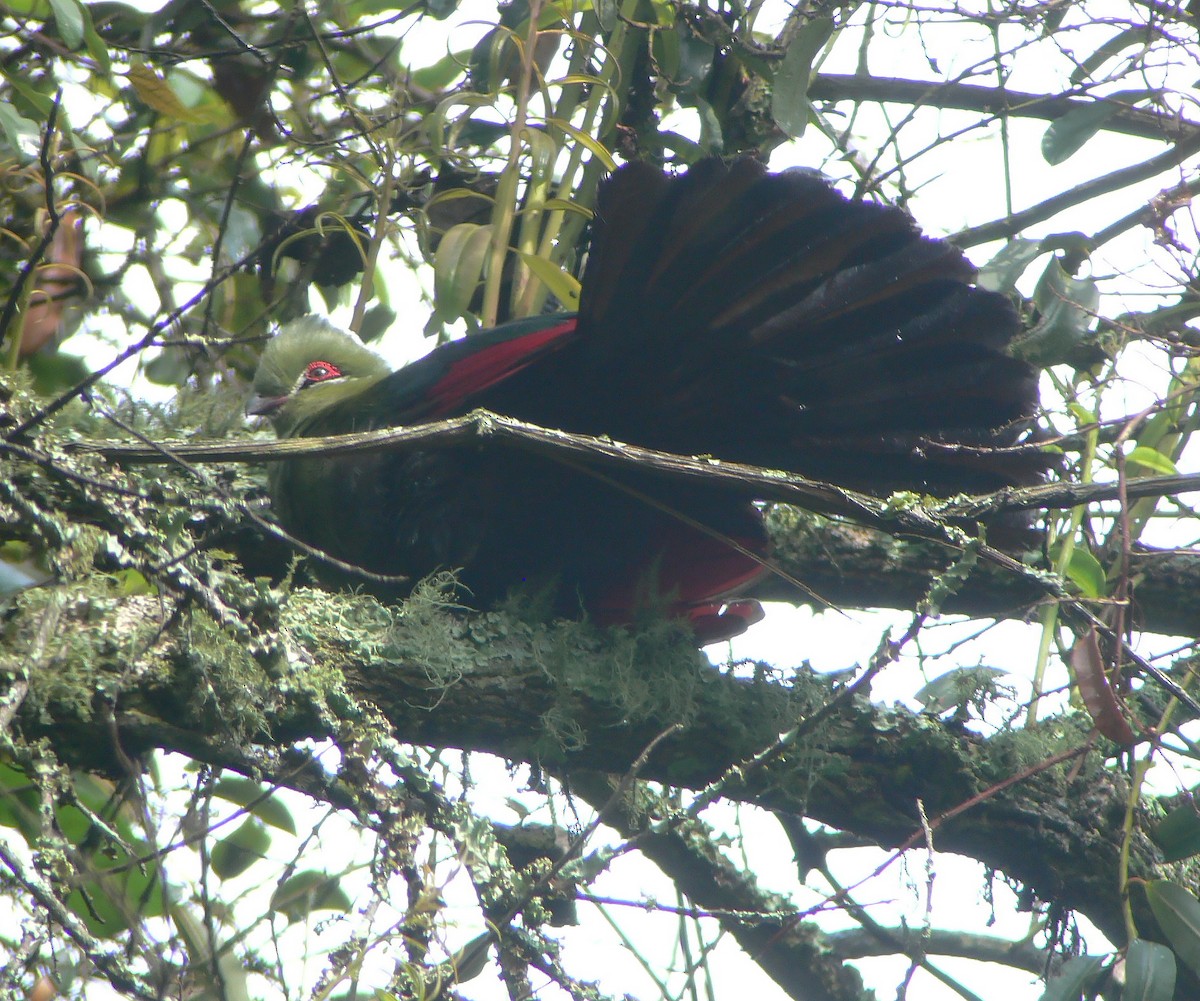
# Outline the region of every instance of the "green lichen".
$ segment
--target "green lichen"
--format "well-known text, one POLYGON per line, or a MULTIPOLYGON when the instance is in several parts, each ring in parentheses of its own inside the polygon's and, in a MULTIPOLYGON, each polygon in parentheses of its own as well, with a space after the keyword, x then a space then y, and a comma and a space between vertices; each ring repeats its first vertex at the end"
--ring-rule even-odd
MULTIPOLYGON (((1000 781, 1015 773, 1037 768, 1049 758, 1068 749, 1082 746, 1092 739, 1093 725, 1087 714, 1075 712, 1042 719, 1034 726, 1003 730, 990 737, 987 743, 987 754, 980 756, 978 764, 984 771, 983 779, 990 782, 1000 781)), ((1086 782, 1105 770, 1103 753, 1094 753, 1065 761, 1053 768, 1038 771, 1042 781, 1060 781, 1065 793, 1069 785, 1068 777, 1086 782)), ((1104 786, 1108 785, 1112 779, 1104 778, 1104 786)))
POLYGON ((639 622, 631 629, 617 628, 598 631, 583 624, 564 623, 534 650, 544 670, 561 686, 610 701, 632 722, 656 717, 689 723, 695 715, 698 688, 711 679, 712 668, 695 647, 695 640, 685 624, 661 618, 639 622), (592 645, 601 640, 600 663, 584 663, 577 654, 581 641, 592 645))
POLYGON ((162 651, 157 641, 162 625, 157 601, 148 597, 122 597, 116 579, 100 575, 67 584, 31 589, 14 598, 14 612, 6 622, 4 650, 0 655, 0 670, 9 676, 29 679, 28 706, 40 713, 44 722, 69 716, 90 720, 97 696, 115 701, 124 675, 135 670, 163 670, 162 651))
POLYGON ((575 718, 582 700, 601 707, 616 722, 635 723, 652 718, 688 722, 695 716, 699 687, 713 679, 712 668, 697 650, 685 626, 663 619, 640 624, 636 629, 600 628, 585 621, 541 621, 531 616, 529 606, 515 605, 489 612, 467 612, 458 599, 453 576, 441 574, 420 584, 403 604, 386 607, 369 596, 296 589, 281 610, 281 627, 299 649, 320 655, 321 668, 339 671, 365 664, 421 666, 433 697, 471 675, 485 674, 497 684, 517 687, 533 681, 550 691, 550 704, 540 716, 546 746, 561 751, 581 746, 583 730, 575 718))
POLYGON ((186 615, 181 634, 184 638, 174 652, 174 684, 186 696, 185 711, 190 718, 204 721, 207 726, 238 741, 267 729, 267 708, 275 708, 276 698, 273 682, 244 640, 216 622, 203 610, 193 609, 186 615))

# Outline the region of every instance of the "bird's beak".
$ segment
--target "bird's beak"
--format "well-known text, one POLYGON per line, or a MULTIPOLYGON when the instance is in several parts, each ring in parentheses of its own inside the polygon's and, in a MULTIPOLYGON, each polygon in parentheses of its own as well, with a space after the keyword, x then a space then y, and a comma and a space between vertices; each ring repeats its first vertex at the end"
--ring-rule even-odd
POLYGON ((247 402, 245 410, 246 416, 261 416, 270 415, 285 403, 288 398, 287 396, 261 396, 255 393, 247 402))

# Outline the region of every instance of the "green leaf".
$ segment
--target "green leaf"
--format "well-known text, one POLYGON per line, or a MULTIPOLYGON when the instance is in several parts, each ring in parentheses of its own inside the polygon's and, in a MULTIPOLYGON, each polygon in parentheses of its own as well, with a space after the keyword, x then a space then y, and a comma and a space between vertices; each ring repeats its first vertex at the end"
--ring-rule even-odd
POLYGON ((7 72, 0 66, 0 76, 26 101, 39 113, 43 115, 48 115, 54 106, 54 98, 38 91, 21 79, 19 74, 7 72))
POLYGON ((1194 971, 1200 974, 1200 903, 1195 896, 1180 885, 1164 880, 1158 880, 1145 883, 1145 891, 1156 920, 1169 941, 1177 957, 1185 962, 1194 971))
POLYGON ((60 36, 69 48, 73 50, 81 46, 84 40, 84 14, 80 0, 48 0, 54 13, 55 24, 60 36))
POLYGON ((60 351, 50 352, 41 351, 27 359, 26 363, 34 382, 34 387, 39 393, 49 396, 56 395, 63 390, 75 385, 91 373, 84 359, 60 351))
POLYGON ((552 117, 545 120, 546 124, 554 127, 562 131, 585 148, 604 165, 605 169, 609 171, 615 170, 617 165, 610 152, 594 137, 562 119, 552 117))
POLYGON ((1041 241, 1024 238, 1013 238, 1000 251, 979 270, 976 282, 982 288, 998 292, 1011 291, 1030 263, 1042 254, 1041 241))
POLYGON ((521 50, 517 35, 513 29, 501 24, 489 30, 473 49, 469 59, 471 88, 484 94, 496 94, 508 83, 512 82, 520 72, 521 50))
MULTIPOLYGON (((550 177, 554 172, 554 165, 560 153, 560 145, 548 131, 541 129, 527 129, 524 133, 531 157, 530 176, 536 190, 539 186, 539 182, 550 177)), ((540 208, 540 191, 536 196, 531 192, 531 201, 527 204, 527 208, 540 208)))
POLYGON ((128 71, 128 78, 139 98, 145 105, 168 119, 186 122, 198 122, 202 120, 202 116, 185 106, 168 81, 152 68, 144 63, 139 62, 131 65, 128 71))
POLYGON ((678 62, 675 78, 671 81, 673 89, 677 92, 694 98, 706 92, 712 72, 716 47, 709 41, 688 30, 669 32, 679 38, 678 62))
POLYGON ((29 543, 22 540, 11 539, 0 543, 0 559, 12 562, 22 562, 31 558, 35 551, 29 543))
POLYGON ((723 151, 725 143, 722 126, 720 120, 711 104, 698 95, 695 100, 699 115, 701 127, 699 146, 702 155, 718 155, 723 151))
POLYGON ((1113 116, 1136 103, 1154 95, 1156 91, 1143 89, 1115 93, 1093 103, 1073 109, 1051 123, 1042 137, 1041 149, 1044 159, 1053 166, 1068 159, 1100 131, 1113 116))
POLYGON ((270 907, 272 911, 283 913, 292 921, 301 920, 313 911, 324 909, 348 912, 352 906, 352 902, 340 885, 339 879, 314 870, 307 870, 296 874, 277 887, 271 898, 270 907))
POLYGON ((469 223, 460 223, 448 230, 438 245, 434 262, 434 297, 438 314, 445 320, 454 320, 466 313, 484 272, 491 246, 492 231, 490 227, 469 223))
POLYGON ((214 958, 209 930, 196 913, 186 905, 173 902, 170 910, 172 922, 195 966, 197 959, 203 959, 203 975, 194 966, 189 984, 198 987, 203 983, 208 988, 195 991, 198 1001, 219 997, 224 1001, 249 1001, 262 995, 252 993, 249 984, 249 970, 239 950, 219 945, 214 958), (212 966, 213 958, 216 966, 215 972, 212 966), (219 983, 213 973, 219 974, 219 983))
POLYGON ((130 921, 122 912, 107 890, 95 883, 89 883, 83 887, 73 890, 67 897, 65 902, 68 909, 81 919, 89 932, 99 938, 115 938, 130 927, 130 921))
POLYGON ((23 117, 8 102, 0 102, 0 126, 8 146, 16 153, 27 159, 32 159, 39 144, 39 127, 35 122, 23 117))
POLYGON ((1077 586, 1084 597, 1091 598, 1101 598, 1107 593, 1107 581, 1104 569, 1095 556, 1085 549, 1077 547, 1073 550, 1068 563, 1064 570, 1065 575, 1077 586))
POLYGON ((1098 419, 1096 412, 1075 401, 1070 401, 1067 407, 1068 411, 1080 426, 1085 426, 1097 423, 1098 419))
POLYGON ((181 386, 194 372, 194 362, 186 349, 175 345, 170 345, 161 349, 158 354, 142 365, 142 373, 148 380, 158 385, 171 386, 181 386))
POLYGON ((154 589, 143 575, 135 569, 130 568, 114 572, 113 576, 118 585, 118 592, 124 596, 140 596, 154 593, 154 589))
POLYGON ((410 79, 416 86, 432 91, 439 92, 445 89, 466 71, 471 54, 468 50, 449 53, 433 64, 410 71, 410 79))
POLYGON ((1041 151, 1044 159, 1051 165, 1062 163, 1075 153, 1103 128, 1105 124, 1121 108, 1117 105, 1102 100, 1092 104, 1071 110, 1050 124, 1043 135, 1041 142, 1041 151))
MULTIPOLYGON (((101 835, 101 846, 89 849, 84 845, 88 865, 86 871, 96 877, 85 881, 66 898, 66 905, 77 915, 92 934, 104 938, 112 938, 127 930, 138 917, 151 917, 163 914, 165 907, 161 874, 156 866, 138 861, 148 852, 148 846, 140 841, 131 842, 133 855, 122 846, 101 835)), ((96 831, 88 822, 89 836, 96 831)))
POLYGON ((1048 10, 1041 20, 1042 26, 1042 37, 1052 36, 1062 24, 1066 17, 1071 12, 1072 4, 1063 4, 1048 10))
POLYGON ((1171 811, 1151 832, 1152 838, 1162 852, 1166 862, 1176 862, 1200 853, 1200 816, 1192 803, 1185 803, 1171 811))
POLYGON ((619 5, 616 0, 593 0, 593 6, 602 31, 609 32, 616 26, 619 5))
MULTIPOLYGON (((475 199, 484 202, 489 206, 494 205, 495 199, 490 195, 465 187, 461 187, 437 192, 431 197, 426 205, 427 213, 433 206, 439 206, 452 201, 467 199, 475 199)), ((477 207, 472 206, 472 212, 477 207)))
POLYGON ((38 789, 24 773, 4 762, 0 762, 0 826, 15 828, 31 843, 41 834, 40 813, 41 798, 38 789))
POLYGON ((389 306, 382 302, 378 302, 366 310, 358 332, 360 339, 365 343, 370 343, 380 337, 389 330, 396 320, 396 312, 389 306))
MULTIPOLYGON (((113 804, 116 787, 111 781, 85 772, 73 773, 74 791, 75 798, 88 809, 98 814, 111 812, 110 808, 113 804)), ((120 809, 110 818, 115 829, 119 830, 121 836, 131 840, 135 835, 133 826, 128 822, 130 814, 128 810, 120 809)))
POLYGON ((1066 961, 1058 975, 1048 982, 1047 987, 1041 996, 1041 1001, 1079 1001, 1085 992, 1096 985, 1099 977, 1102 973, 1105 960, 1103 956, 1078 956, 1066 961))
POLYGON ((574 202, 559 198, 549 198, 544 203, 542 208, 546 211, 557 211, 572 212, 582 216, 586 219, 590 220, 594 217, 594 213, 589 209, 584 206, 574 202))
POLYGON ((1122 995, 1122 1001, 1170 1001, 1174 996, 1177 969, 1174 955, 1169 948, 1161 944, 1138 938, 1130 942, 1127 950, 1124 969, 1125 985, 1122 995))
POLYGON ((657 31, 652 34, 651 44, 652 54, 656 70, 663 80, 670 84, 674 84, 679 75, 681 55, 680 51, 681 39, 679 31, 657 31))
POLYGON ((22 17, 46 20, 50 17, 51 12, 47 0, 8 0, 4 5, 6 12, 18 15, 22 17))
POLYGON ((487 966, 492 936, 491 932, 484 932, 473 939, 449 957, 448 961, 455 974, 456 983, 462 984, 478 977, 487 966))
POLYGON ((252 817, 248 819, 229 835, 218 842, 212 850, 210 858, 213 871, 222 879, 228 879, 240 875, 265 856, 270 847, 271 839, 270 834, 262 824, 252 817))
POLYGON ((111 75, 111 56, 107 44, 96 31, 91 13, 87 7, 83 7, 84 25, 84 42, 88 53, 96 62, 103 75, 107 77, 111 75))
POLYGON ((579 281, 553 263, 534 254, 520 253, 520 258, 529 269, 570 312, 578 308, 581 287, 579 281))
POLYGON ((1169 475, 1174 475, 1178 473, 1176 465, 1169 457, 1150 447, 1143 445, 1136 445, 1126 456, 1126 464, 1136 466, 1154 473, 1169 475))
POLYGON ((295 823, 290 811, 280 798, 272 794, 258 782, 242 777, 224 777, 215 784, 212 795, 246 808, 252 815, 277 828, 294 835, 296 831, 295 823))
POLYGON ((1039 312, 1038 322, 1013 345, 1014 354, 1039 367, 1069 362, 1087 336, 1097 315, 1100 299, 1098 287, 1093 277, 1076 278, 1068 274, 1056 256, 1050 262, 1040 278, 1034 292, 1033 301, 1039 312))
POLYGON ((832 35, 834 21, 829 17, 815 17, 797 31, 774 75, 771 102, 771 112, 776 123, 789 137, 796 138, 802 136, 808 124, 811 109, 807 96, 814 58, 832 35))
POLYGON ((1076 336, 1082 336, 1093 324, 1100 300, 1100 295, 1095 279, 1090 276, 1080 278, 1068 274, 1062 266, 1060 259, 1056 257, 1048 265, 1035 289, 1033 298, 1041 316, 1039 326, 1055 325, 1067 329, 1076 336))

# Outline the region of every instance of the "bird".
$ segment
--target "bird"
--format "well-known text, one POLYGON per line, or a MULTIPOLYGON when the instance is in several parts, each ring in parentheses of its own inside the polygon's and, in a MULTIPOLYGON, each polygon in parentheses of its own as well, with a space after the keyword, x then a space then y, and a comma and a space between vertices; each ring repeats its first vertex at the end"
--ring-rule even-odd
MULTIPOLYGON (((781 469, 884 496, 903 489, 943 496, 1035 482, 1043 467, 1023 449, 1038 403, 1035 369, 1007 352, 1021 325, 1010 298, 974 285, 975 268, 951 243, 923 235, 908 214, 895 206, 849 199, 811 169, 772 172, 754 158, 704 159, 677 174, 638 161, 618 167, 599 187, 577 311, 523 318, 443 344, 397 371, 351 335, 312 315, 292 321, 267 343, 255 374, 248 414, 268 417, 281 439, 359 432, 454 417, 479 407, 540 426, 608 438, 658 450, 781 469)), ((323 572, 392 601, 437 571, 453 570, 468 600, 490 607, 518 590, 549 596, 553 612, 629 624, 649 610, 688 622, 700 643, 732 637, 762 615, 758 603, 744 596, 770 565, 767 535, 753 490, 627 468, 597 470, 560 457, 475 441, 413 449, 298 457, 270 464, 269 491, 274 514, 292 536, 369 575, 356 581, 345 569, 323 572)))

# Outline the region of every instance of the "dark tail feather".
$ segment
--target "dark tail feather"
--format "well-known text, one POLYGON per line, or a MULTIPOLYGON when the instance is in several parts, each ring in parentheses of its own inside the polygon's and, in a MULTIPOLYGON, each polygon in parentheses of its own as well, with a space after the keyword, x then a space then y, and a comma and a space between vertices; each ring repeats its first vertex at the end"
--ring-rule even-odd
POLYGON ((895 208, 847 200, 812 172, 769 174, 753 159, 730 164, 708 159, 674 180, 643 164, 623 168, 603 187, 597 209, 596 230, 583 283, 580 324, 596 386, 598 412, 620 415, 643 444, 796 470, 884 493, 903 488, 950 492, 1033 481, 1046 463, 1032 451, 989 454, 988 446, 1014 446, 1037 404, 1034 370, 1003 353, 1020 326, 1007 298, 971 286, 975 270, 955 247, 921 235, 907 215, 895 208), (935 447, 937 442, 975 446, 965 451, 935 447))

